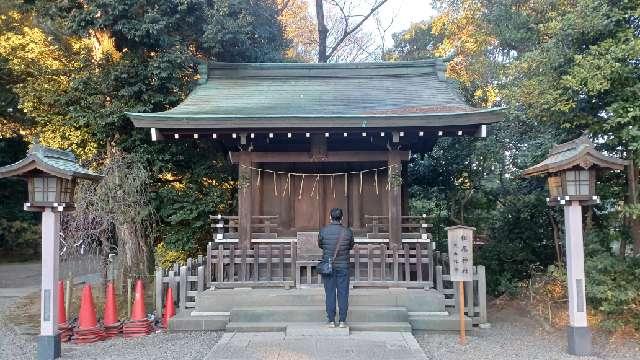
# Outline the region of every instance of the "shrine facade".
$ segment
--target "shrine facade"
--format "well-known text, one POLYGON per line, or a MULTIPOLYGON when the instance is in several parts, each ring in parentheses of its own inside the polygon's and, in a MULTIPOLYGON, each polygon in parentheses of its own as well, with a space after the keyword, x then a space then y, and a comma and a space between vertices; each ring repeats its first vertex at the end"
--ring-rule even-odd
MULTIPOLYGON (((168 324, 171 330, 190 330, 270 331, 286 329, 291 322, 320 323, 324 317, 321 277, 316 268, 322 252, 316 245, 318 230, 328 222, 330 208, 343 208, 345 224, 353 228, 356 245, 350 254, 351 300, 349 318, 351 329, 395 331, 421 330, 452 330, 459 327, 458 290, 454 288, 446 254, 441 254, 431 240, 429 214, 408 213, 407 164, 413 154, 429 152, 440 137, 486 136, 487 125, 502 120, 502 109, 480 109, 470 106, 462 98, 455 83, 445 77, 445 63, 436 59, 410 62, 350 64, 237 64, 215 63, 200 66, 198 85, 180 105, 160 113, 127 113, 136 127, 149 128, 153 141, 178 141, 186 139, 215 142, 228 152, 228 161, 237 167, 237 214, 210 214, 214 234, 205 254, 168 269, 156 269, 156 311, 161 312, 164 292, 170 286, 182 312, 168 324)), ((466 326, 487 322, 484 266, 469 266, 464 280, 466 304, 462 312, 466 326)))
POLYGON ((194 91, 177 107, 160 113, 127 113, 136 126, 150 129, 152 139, 169 141, 187 138, 219 142, 228 151, 229 159, 238 169, 238 214, 212 214, 218 242, 238 242, 239 246, 246 247, 253 241, 296 238, 299 232, 317 231, 328 222, 329 209, 336 207, 344 209, 346 223, 361 241, 375 240, 400 245, 404 239, 424 238, 420 217, 409 217, 406 181, 407 162, 413 153, 430 151, 437 139, 444 136, 486 136, 487 125, 502 120, 501 109, 479 109, 468 105, 459 94, 456 84, 445 77, 445 64, 438 59, 424 61, 352 64, 239 64, 215 63, 200 66, 200 79, 194 91))

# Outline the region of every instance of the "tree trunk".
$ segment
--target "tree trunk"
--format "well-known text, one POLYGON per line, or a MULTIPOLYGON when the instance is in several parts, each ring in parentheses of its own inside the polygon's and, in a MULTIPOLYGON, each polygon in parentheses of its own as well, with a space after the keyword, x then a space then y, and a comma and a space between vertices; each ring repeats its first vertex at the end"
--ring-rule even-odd
MULTIPOLYGON (((638 205, 638 169, 632 161, 627 167, 627 179, 628 185, 627 204, 632 205, 638 205)), ((640 217, 634 217, 627 215, 625 219, 626 224, 628 227, 630 236, 634 246, 634 253, 636 256, 640 254, 640 217)), ((621 248, 621 256, 624 256, 622 252, 622 245, 621 248)))
POLYGON ((318 27, 318 63, 326 63, 328 59, 327 58, 327 39, 328 29, 326 25, 324 15, 323 0, 315 0, 316 10, 316 15, 318 27))
POLYGON ((556 221, 555 220, 553 213, 549 210, 547 213, 553 229, 553 234, 556 256, 556 261, 559 265, 563 263, 562 258, 561 246, 560 231, 559 227, 556 221))

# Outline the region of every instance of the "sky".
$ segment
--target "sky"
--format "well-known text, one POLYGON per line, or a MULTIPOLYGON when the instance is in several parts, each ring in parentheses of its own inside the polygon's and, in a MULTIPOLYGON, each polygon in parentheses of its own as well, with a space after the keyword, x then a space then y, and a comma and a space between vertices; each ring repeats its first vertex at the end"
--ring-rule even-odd
MULTIPOLYGON (((434 16, 436 12, 432 7, 432 0, 389 0, 378 11, 378 16, 381 20, 382 27, 390 27, 385 35, 385 46, 389 47, 393 45, 391 34, 407 29, 413 23, 428 19, 434 16)), ((369 5, 375 0, 347 0, 344 2, 350 2, 360 5, 359 9, 364 13, 371 7, 369 5)), ((378 33, 376 23, 374 19, 370 19, 362 26, 376 35, 378 33)), ((313 12, 315 0, 307 0, 309 3, 309 9, 313 12)))
MULTIPOLYGON (((393 19, 389 33, 397 32, 408 28, 412 23, 424 20, 434 16, 436 13, 431 4, 432 0, 389 0, 380 10, 380 17, 385 21, 390 21, 393 19)), ((391 39, 389 35, 389 40, 391 39)))

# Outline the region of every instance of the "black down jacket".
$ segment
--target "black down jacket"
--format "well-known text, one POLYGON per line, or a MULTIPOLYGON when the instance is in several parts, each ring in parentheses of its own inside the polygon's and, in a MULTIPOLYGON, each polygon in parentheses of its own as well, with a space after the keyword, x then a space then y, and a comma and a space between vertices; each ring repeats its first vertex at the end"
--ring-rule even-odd
POLYGON ((347 267, 349 263, 349 252, 354 246, 354 240, 352 230, 337 222, 332 222, 320 230, 318 240, 318 245, 323 251, 323 258, 332 258, 339 238, 342 237, 338 251, 334 262, 334 266, 339 267, 347 267))

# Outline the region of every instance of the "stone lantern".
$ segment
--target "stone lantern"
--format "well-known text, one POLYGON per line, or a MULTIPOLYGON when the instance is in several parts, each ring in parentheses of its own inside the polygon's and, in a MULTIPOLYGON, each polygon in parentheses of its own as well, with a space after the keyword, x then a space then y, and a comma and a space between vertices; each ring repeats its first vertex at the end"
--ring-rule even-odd
POLYGON ((42 272, 41 295, 41 331, 38 340, 38 359, 53 359, 60 356, 60 340, 57 327, 57 291, 59 254, 60 212, 74 210, 74 194, 76 179, 100 180, 101 176, 77 164, 75 156, 70 152, 47 148, 35 143, 30 147, 27 157, 14 164, 0 168, 0 178, 9 177, 23 178, 27 181, 29 198, 24 207, 27 211, 42 212, 42 272))
POLYGON ((564 207, 569 311, 568 352, 573 355, 590 355, 592 345, 591 334, 587 322, 585 287, 583 234, 582 225, 582 206, 598 203, 599 198, 595 191, 595 186, 597 170, 622 170, 627 165, 627 161, 604 155, 596 150, 594 145, 586 135, 572 141, 554 146, 545 160, 525 170, 523 176, 547 175, 549 195, 547 201, 550 206, 560 205, 564 207))

